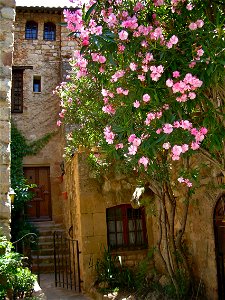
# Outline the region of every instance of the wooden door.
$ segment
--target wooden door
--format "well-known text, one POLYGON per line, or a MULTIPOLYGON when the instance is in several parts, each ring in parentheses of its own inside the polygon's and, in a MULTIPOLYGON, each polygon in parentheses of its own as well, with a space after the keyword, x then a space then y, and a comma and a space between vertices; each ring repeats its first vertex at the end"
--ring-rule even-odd
POLYGON ((34 195, 34 196, 32 200, 27 203, 26 212, 28 216, 28 218, 33 220, 36 221, 47 220, 51 220, 51 203, 50 180, 50 168, 48 167, 25 167, 24 170, 24 175, 27 179, 29 183, 33 183, 37 185, 38 186, 33 189, 34 195))

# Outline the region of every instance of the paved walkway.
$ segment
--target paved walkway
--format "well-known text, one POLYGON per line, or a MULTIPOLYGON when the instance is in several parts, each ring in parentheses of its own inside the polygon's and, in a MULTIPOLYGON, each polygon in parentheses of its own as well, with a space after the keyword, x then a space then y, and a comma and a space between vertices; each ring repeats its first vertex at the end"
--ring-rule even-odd
POLYGON ((55 287, 54 278, 54 274, 41 274, 40 277, 40 286, 37 284, 35 287, 35 291, 34 296, 36 296, 36 299, 45 300, 70 300, 74 299, 79 300, 90 300, 92 299, 82 294, 77 293, 73 291, 62 288, 57 288, 55 287))

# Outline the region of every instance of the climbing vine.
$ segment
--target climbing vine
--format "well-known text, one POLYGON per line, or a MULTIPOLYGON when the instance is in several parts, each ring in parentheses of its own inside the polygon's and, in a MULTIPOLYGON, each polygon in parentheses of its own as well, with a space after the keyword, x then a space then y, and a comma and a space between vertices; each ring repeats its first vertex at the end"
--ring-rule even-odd
POLYGON ((26 216, 24 216, 24 206, 27 201, 31 200, 33 195, 32 190, 35 186, 34 184, 29 184, 24 177, 23 170, 23 158, 28 155, 36 155, 48 142, 55 133, 49 133, 37 140, 29 143, 26 139, 13 123, 12 125, 11 132, 11 185, 15 192, 16 193, 12 211, 12 227, 11 225, 12 235, 13 239, 17 239, 22 235, 30 231, 30 228, 26 220, 26 216))

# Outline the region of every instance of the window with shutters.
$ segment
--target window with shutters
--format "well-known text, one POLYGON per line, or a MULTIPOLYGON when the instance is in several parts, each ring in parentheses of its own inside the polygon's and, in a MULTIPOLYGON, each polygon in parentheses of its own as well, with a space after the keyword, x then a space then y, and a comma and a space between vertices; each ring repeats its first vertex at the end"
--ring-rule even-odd
POLYGON ((147 248, 147 236, 146 231, 145 212, 144 208, 133 209, 131 205, 127 204, 121 205, 109 208, 106 211, 107 227, 107 231, 108 245, 112 249, 140 249, 147 248))
POLYGON ((23 71, 25 70, 21 69, 15 69, 17 70, 12 70, 12 81, 11 100, 11 107, 12 113, 22 113, 23 111, 23 71))
POLYGON ((38 38, 38 24, 36 22, 32 21, 27 21, 25 29, 25 39, 31 39, 33 40, 38 38))
POLYGON ((55 40, 56 38, 56 27, 54 23, 48 22, 44 24, 44 40, 55 40))

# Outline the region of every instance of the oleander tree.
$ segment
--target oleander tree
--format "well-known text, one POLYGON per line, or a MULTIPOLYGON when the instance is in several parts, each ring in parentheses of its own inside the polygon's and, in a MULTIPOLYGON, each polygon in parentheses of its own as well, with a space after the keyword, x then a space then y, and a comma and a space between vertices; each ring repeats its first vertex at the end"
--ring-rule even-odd
POLYGON ((149 185, 158 198, 159 235, 157 249, 163 264, 174 286, 178 298, 182 298, 182 292, 178 284, 179 276, 186 276, 188 289, 190 281, 190 273, 182 242, 186 224, 190 199, 198 185, 197 174, 201 166, 192 165, 193 158, 200 154, 223 171, 225 167, 224 144, 225 123, 224 114, 224 68, 225 64, 224 47, 224 3, 219 0, 148 0, 144 1, 128 0, 113 0, 103 1, 91 0, 84 4, 80 1, 73 0, 77 5, 77 9, 64 11, 66 25, 71 32, 70 37, 77 40, 79 50, 75 50, 70 62, 71 66, 66 82, 62 82, 55 90, 61 97, 58 125, 65 124, 67 129, 66 155, 70 156, 81 145, 91 150, 96 146, 101 150, 99 154, 90 152, 90 156, 98 168, 116 170, 136 177, 138 181, 149 185), (179 205, 182 209, 179 216, 181 227, 174 229, 179 199, 173 192, 177 189, 183 192, 187 201, 180 201, 179 205), (167 247, 162 247, 165 240, 167 247))

